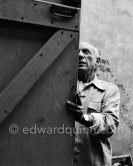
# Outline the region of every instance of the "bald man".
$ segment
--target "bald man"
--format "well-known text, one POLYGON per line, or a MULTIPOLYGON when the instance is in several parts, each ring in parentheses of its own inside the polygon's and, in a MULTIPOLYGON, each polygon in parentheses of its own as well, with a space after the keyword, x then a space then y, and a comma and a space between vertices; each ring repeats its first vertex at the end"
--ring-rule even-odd
POLYGON ((68 110, 74 114, 75 118, 75 142, 73 154, 73 166, 111 166, 111 160, 112 156, 111 145, 108 138, 113 135, 119 123, 119 114, 120 94, 117 86, 109 82, 103 81, 98 79, 95 73, 100 59, 99 52, 97 48, 90 44, 86 42, 81 42, 79 48, 79 52, 78 75, 78 80, 77 87, 78 91, 75 97, 75 102, 67 101, 68 110))

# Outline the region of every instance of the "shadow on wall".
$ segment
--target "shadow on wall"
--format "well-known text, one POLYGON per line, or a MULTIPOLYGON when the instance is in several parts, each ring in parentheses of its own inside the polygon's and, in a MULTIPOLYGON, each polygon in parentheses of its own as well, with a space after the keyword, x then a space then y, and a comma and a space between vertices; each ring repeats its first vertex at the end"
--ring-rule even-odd
POLYGON ((101 61, 98 67, 97 76, 98 74, 99 79, 103 79, 103 80, 111 82, 117 85, 120 91, 121 96, 120 113, 120 124, 116 132, 112 138, 111 137, 111 141, 113 148, 113 155, 118 156, 116 155, 120 155, 129 154, 130 153, 133 158, 133 120, 131 119, 133 116, 133 104, 130 97, 126 91, 122 83, 119 82, 119 81, 112 72, 110 66, 109 61, 106 59, 101 59, 101 61))

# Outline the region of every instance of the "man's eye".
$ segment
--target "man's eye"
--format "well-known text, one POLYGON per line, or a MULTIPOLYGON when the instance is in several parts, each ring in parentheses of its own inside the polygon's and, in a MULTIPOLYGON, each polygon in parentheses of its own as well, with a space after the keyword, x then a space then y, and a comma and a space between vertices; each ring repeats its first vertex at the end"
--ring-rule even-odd
POLYGON ((85 54, 91 54, 90 50, 86 49, 84 49, 81 51, 85 54))

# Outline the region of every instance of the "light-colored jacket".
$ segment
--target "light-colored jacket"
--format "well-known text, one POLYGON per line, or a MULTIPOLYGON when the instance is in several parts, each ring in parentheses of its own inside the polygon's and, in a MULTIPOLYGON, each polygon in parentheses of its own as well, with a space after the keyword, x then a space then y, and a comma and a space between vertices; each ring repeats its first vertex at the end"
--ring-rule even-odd
POLYGON ((117 125, 118 127, 119 121, 119 114, 120 94, 117 86, 111 83, 105 81, 99 80, 95 75, 95 77, 92 82, 88 83, 84 83, 84 84, 80 82, 78 84, 80 95, 81 102, 85 109, 84 108, 84 113, 90 114, 94 117, 94 121, 93 125, 89 128, 86 127, 77 122, 75 122, 75 126, 76 130, 75 135, 75 142, 73 160, 73 165, 76 166, 110 166, 111 164, 112 152, 110 143, 108 139, 116 130, 117 125))

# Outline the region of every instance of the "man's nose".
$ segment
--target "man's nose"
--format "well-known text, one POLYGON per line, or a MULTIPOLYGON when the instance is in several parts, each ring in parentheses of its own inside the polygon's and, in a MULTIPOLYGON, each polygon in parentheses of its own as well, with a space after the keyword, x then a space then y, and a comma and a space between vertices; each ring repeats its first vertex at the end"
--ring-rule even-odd
POLYGON ((86 58, 85 57, 82 52, 83 51, 80 51, 78 57, 79 55, 79 60, 86 58))

